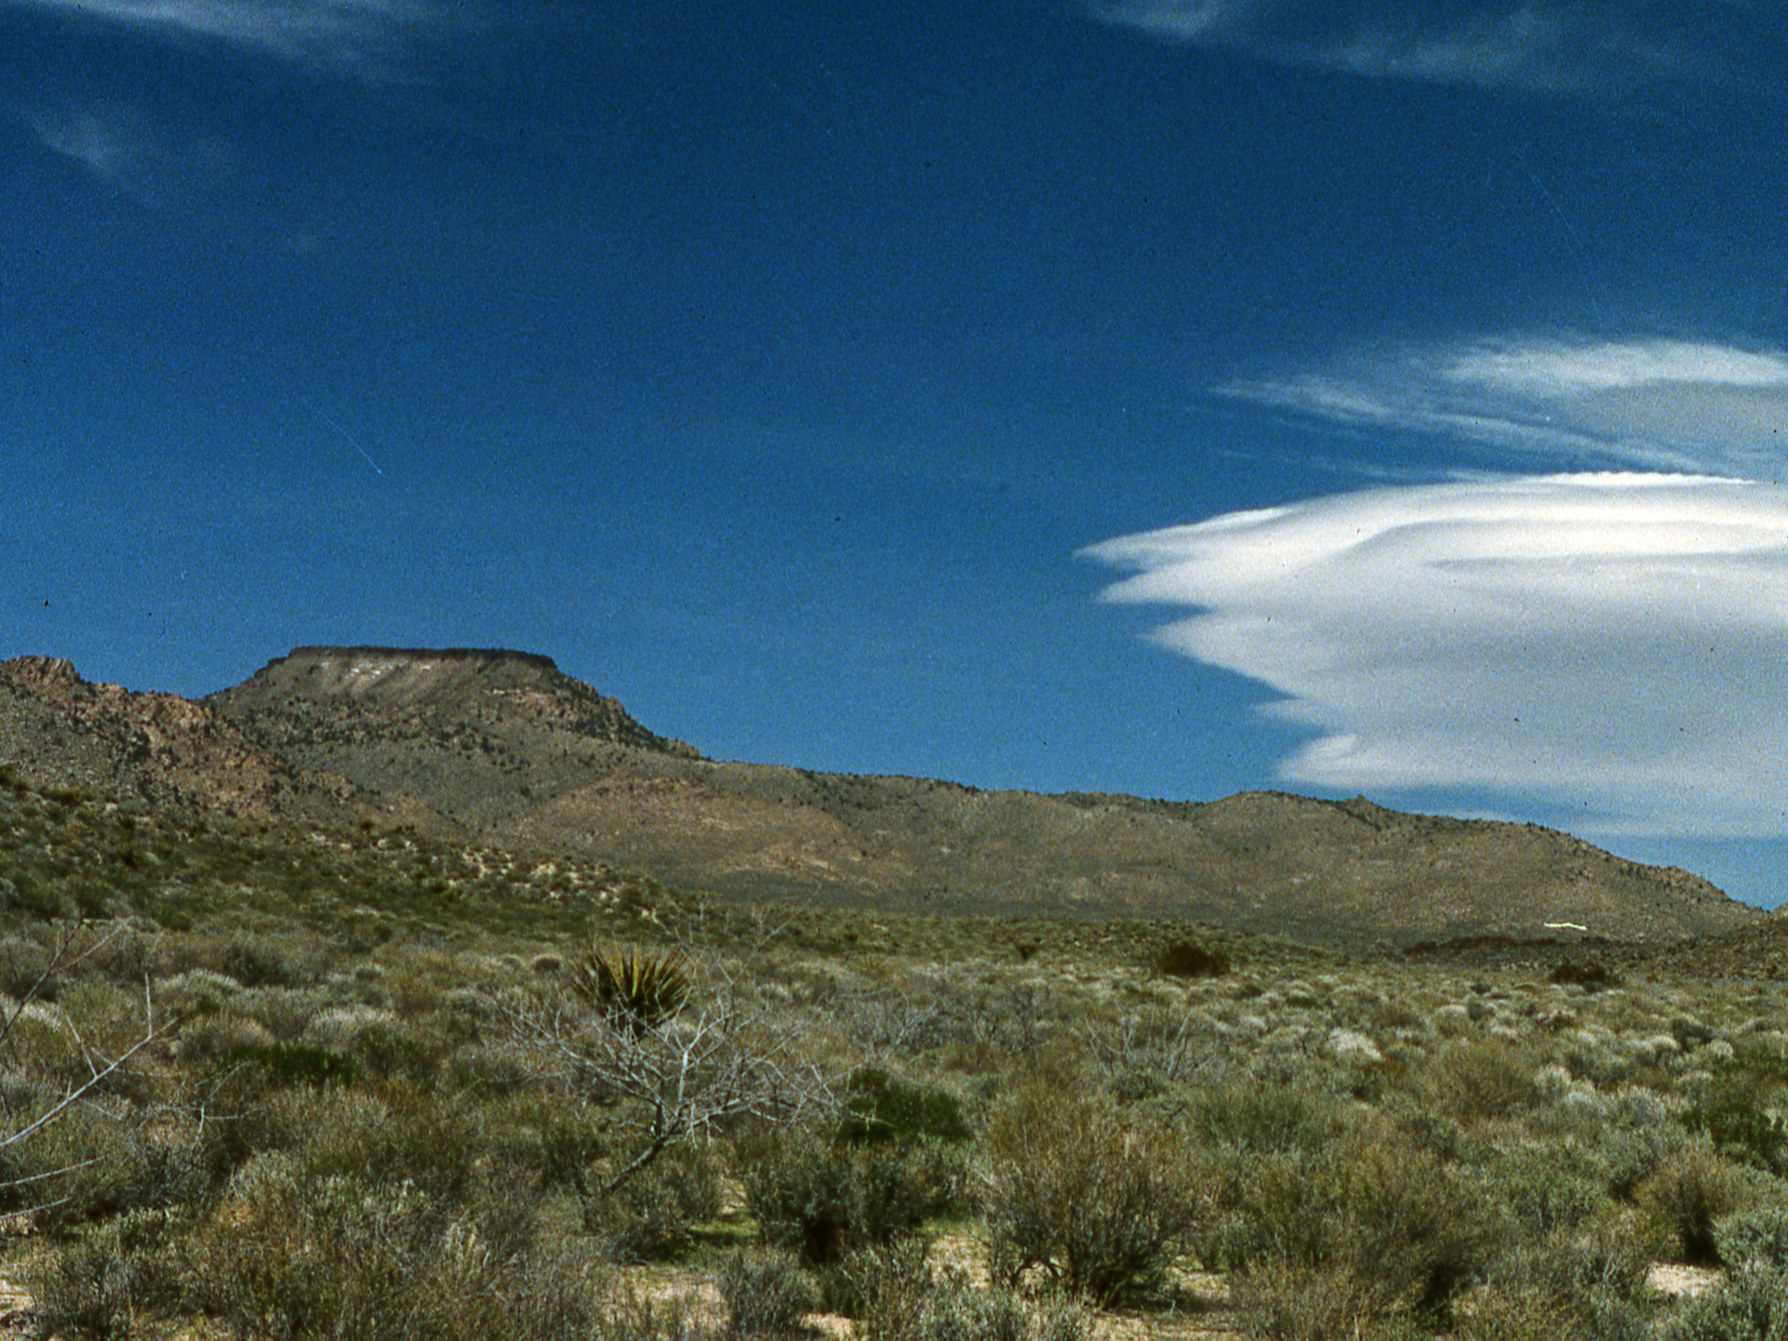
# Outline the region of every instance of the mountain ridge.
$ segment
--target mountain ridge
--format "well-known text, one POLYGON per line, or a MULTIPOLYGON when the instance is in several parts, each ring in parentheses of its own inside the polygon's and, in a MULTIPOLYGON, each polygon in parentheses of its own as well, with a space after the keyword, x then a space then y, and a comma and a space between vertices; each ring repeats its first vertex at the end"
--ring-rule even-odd
POLYGON ((1680 941, 1740 927, 1763 915, 1689 873, 1628 862, 1569 835, 1535 825, 1404 814, 1359 797, 1341 801, 1253 791, 1206 803, 1151 800, 1114 794, 993 791, 927 778, 852 775, 717 760, 638 724, 618 701, 561 672, 549 656, 505 650, 310 646, 274 659, 245 681, 197 701, 86 684, 68 663, 33 657, 0 663, 0 759, 38 779, 113 789, 140 798, 313 823, 408 825, 432 837, 541 853, 564 853, 634 868, 692 893, 733 898, 817 901, 902 909, 1184 918, 1332 943, 1395 945, 1468 936, 1540 937, 1570 923, 1590 936, 1642 944, 1680 941))

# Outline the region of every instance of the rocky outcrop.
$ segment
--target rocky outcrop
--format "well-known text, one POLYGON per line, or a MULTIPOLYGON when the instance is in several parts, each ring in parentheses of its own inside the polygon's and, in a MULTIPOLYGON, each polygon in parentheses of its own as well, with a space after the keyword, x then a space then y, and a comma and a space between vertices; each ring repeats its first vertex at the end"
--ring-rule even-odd
POLYGON ((299 794, 316 789, 316 782, 299 778, 288 764, 261 751, 208 707, 171 694, 132 692, 114 684, 85 682, 67 660, 32 656, 0 662, 0 761, 34 782, 111 796, 272 817, 294 812, 299 794))

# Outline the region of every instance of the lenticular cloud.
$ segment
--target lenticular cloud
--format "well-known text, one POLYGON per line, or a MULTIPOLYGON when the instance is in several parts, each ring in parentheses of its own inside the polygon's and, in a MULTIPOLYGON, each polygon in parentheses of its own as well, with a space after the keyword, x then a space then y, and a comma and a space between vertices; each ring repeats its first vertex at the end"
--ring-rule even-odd
POLYGON ((1317 737, 1281 764, 1287 782, 1351 789, 1438 789, 1569 807, 1581 828, 1678 835, 1788 834, 1788 489, 1726 478, 1598 473, 1380 489, 1247 513, 1103 542, 1086 553, 1136 573, 1107 590, 1107 600, 1195 607, 1154 635, 1173 650, 1265 683, 1282 696, 1268 712, 1314 729, 1317 737))

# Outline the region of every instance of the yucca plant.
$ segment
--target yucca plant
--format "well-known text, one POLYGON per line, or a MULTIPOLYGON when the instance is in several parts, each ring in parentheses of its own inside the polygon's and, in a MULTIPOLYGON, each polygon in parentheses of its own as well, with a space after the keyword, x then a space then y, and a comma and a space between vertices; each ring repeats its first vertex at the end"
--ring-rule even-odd
POLYGON ((688 960, 680 949, 657 951, 609 944, 590 946, 567 963, 569 984, 578 995, 610 1017, 623 1021, 636 1030, 654 1027, 675 1016, 687 1002, 691 989, 688 960))

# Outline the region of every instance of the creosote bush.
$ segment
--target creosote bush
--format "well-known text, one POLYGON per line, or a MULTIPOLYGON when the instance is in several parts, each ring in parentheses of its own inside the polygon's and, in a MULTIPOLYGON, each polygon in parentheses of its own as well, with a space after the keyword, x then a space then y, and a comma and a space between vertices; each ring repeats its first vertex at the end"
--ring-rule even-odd
POLYGON ((1194 979, 1219 977, 1229 972, 1231 965, 1230 955, 1221 948, 1210 948, 1189 940, 1182 939, 1171 942, 1156 952, 1151 965, 1154 972, 1163 977, 1194 979))
POLYGON ((1637 1191, 1636 1201, 1654 1228, 1660 1248, 1693 1265, 1713 1265, 1720 1261, 1715 1223, 1727 1216, 1759 1206, 1768 1188, 1757 1173, 1726 1161, 1705 1141, 1686 1147, 1666 1161, 1637 1191))
POLYGON ((960 1102, 948 1092, 912 1085, 879 1068, 864 1068, 853 1073, 847 1083, 837 1139, 850 1144, 911 1143, 924 1138, 954 1143, 969 1140, 973 1134, 962 1114, 960 1102))
POLYGON ((1038 1078, 1022 1083, 995 1108, 984 1135, 982 1196, 990 1273, 999 1282, 1012 1287, 1034 1270, 1065 1290, 1098 1305, 1160 1290, 1166 1268, 1192 1229, 1193 1201, 1172 1135, 1141 1114, 1124 1112, 1108 1096, 1067 1094, 1038 1078))
POLYGON ((801 1332, 806 1315, 816 1305, 812 1287, 793 1255, 782 1252, 747 1251, 735 1253, 726 1260, 718 1275, 717 1284, 726 1316, 726 1335, 730 1338, 786 1338, 801 1332))
POLYGON ((1508 1238, 1494 1207, 1464 1171, 1391 1131, 1367 1125, 1320 1151, 1261 1159, 1250 1167, 1242 1218, 1253 1238, 1236 1290, 1244 1312, 1259 1335, 1280 1339, 1352 1334, 1351 1329, 1411 1318, 1444 1319, 1455 1299, 1488 1269, 1498 1244, 1508 1238))
POLYGON ((885 1245, 916 1232, 926 1219, 940 1210, 941 1190, 927 1176, 927 1165, 915 1148, 888 1144, 850 1145, 798 1128, 760 1124, 737 1138, 735 1165, 744 1187, 747 1204, 767 1244, 794 1252, 808 1266, 832 1266, 854 1249, 870 1245, 885 1245))

